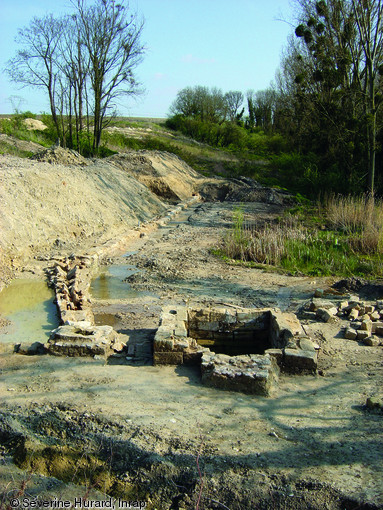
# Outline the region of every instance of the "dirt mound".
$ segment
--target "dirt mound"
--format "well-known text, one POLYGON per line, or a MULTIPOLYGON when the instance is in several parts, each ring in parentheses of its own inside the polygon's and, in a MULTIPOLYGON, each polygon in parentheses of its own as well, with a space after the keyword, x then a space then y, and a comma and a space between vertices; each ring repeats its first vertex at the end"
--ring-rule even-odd
POLYGON ((155 194, 163 199, 172 200, 183 200, 195 193, 198 183, 204 180, 201 176, 182 160, 173 154, 157 151, 141 151, 137 152, 122 153, 109 157, 108 161, 131 174, 140 182, 146 186, 155 194))
POLYGON ((19 150, 24 151, 35 153, 39 151, 43 148, 40 144, 34 143, 35 142, 21 140, 15 137, 4 134, 0 134, 0 142, 14 148, 19 150))
MULTIPOLYGON (((36 254, 45 255, 52 254, 52 250, 70 251, 80 244, 84 247, 94 242, 102 242, 155 217, 164 213, 168 206, 130 174, 103 160, 87 162, 87 166, 55 164, 33 160, 28 160, 10 156, 0 156, 0 229, 1 233, 0 250, 5 258, 22 259, 36 254)), ((67 155, 73 152, 58 148, 53 153, 67 155)))
POLYGON ((85 166, 89 164, 89 161, 83 157, 77 152, 75 150, 60 148, 62 147, 56 147, 52 148, 48 148, 38 152, 30 158, 42 162, 46 162, 51 164, 74 165, 81 165, 85 166))
POLYGON ((252 179, 245 177, 240 177, 236 179, 223 179, 219 181, 215 180, 206 181, 201 184, 198 190, 199 193, 204 200, 211 201, 249 202, 259 202, 277 205, 285 205, 293 202, 293 198, 287 193, 281 190, 265 187, 261 185, 252 179))
POLYGON ((371 299, 381 299, 383 296, 383 282, 375 282, 369 281, 365 279, 357 277, 350 277, 338 281, 332 285, 332 288, 342 293, 353 292, 357 292, 363 297, 371 299))
POLYGON ((28 130, 34 130, 43 131, 48 128, 47 127, 42 121, 36 119, 30 118, 26 118, 24 121, 24 123, 28 130))

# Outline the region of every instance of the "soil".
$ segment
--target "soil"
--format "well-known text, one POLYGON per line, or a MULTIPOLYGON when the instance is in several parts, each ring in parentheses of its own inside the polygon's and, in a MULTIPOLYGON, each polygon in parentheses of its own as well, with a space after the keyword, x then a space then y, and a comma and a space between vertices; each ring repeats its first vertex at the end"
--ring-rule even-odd
MULTIPOLYGON (((212 255, 210 248, 217 247, 232 225, 233 210, 242 204, 248 223, 271 221, 283 212, 285 196, 258 190, 256 201, 236 203, 237 185, 216 181, 217 189, 230 185, 229 192, 189 208, 171 222, 124 247, 131 257, 114 256, 105 261, 109 264, 130 263, 141 270, 127 279, 126 285, 143 292, 129 299, 92 300, 97 323, 113 325, 127 345, 127 353, 108 360, 17 355, 11 352, 1 353, 0 409, 0 481, 9 495, 27 479, 27 493, 44 497, 82 497, 106 499, 107 495, 147 501, 148 508, 169 509, 308 509, 336 509, 383 508, 382 413, 366 409, 366 398, 381 392, 383 365, 383 348, 366 346, 343 338, 339 331, 346 322, 322 323, 302 318, 301 322, 320 346, 318 375, 281 375, 278 388, 270 399, 201 386, 199 370, 192 367, 151 366, 151 341, 158 326, 161 307, 168 304, 276 307, 299 314, 316 288, 329 289, 335 280, 283 275, 226 263, 212 255)), ((92 175, 101 175, 100 162, 84 167, 52 166, 47 163, 25 162, 8 157, 1 160, 1 178, 12 175, 20 198, 20 219, 38 199, 31 194, 26 197, 30 174, 45 175, 51 180, 71 182, 71 193, 65 196, 67 211, 60 209, 60 194, 56 194, 46 210, 51 212, 51 221, 41 220, 39 236, 46 235, 47 243, 36 240, 33 248, 27 247, 33 232, 27 233, 10 220, 17 212, 8 198, 6 209, 9 227, 3 247, 9 258, 5 260, 12 273, 29 267, 30 278, 40 274, 46 258, 75 249, 79 254, 108 237, 117 236, 130 225, 127 217, 119 224, 112 220, 118 212, 122 217, 121 197, 113 187, 110 198, 107 186, 92 193, 92 175), (83 216, 79 224, 87 233, 72 239, 68 231, 75 202, 83 216), (94 221, 112 208, 102 230, 88 233, 94 221), (51 227, 67 244, 55 245, 51 227), (79 198, 86 193, 90 205, 87 210, 79 198), (99 213, 92 209, 103 200, 106 205, 99 213), (13 244, 24 257, 17 257, 9 247, 13 244), (78 192, 77 200, 68 201, 68 195, 78 192), (60 211, 64 216, 52 226, 60 211)), ((211 199, 212 182, 202 181, 190 172, 190 195, 204 188, 206 199, 211 199)), ((149 218, 166 210, 166 200, 151 192, 149 218)), ((177 195, 184 192, 163 171, 161 177, 177 195)), ((113 170, 116 183, 130 174, 114 164, 113 170)), ((55 184, 39 190, 45 201, 54 192, 55 184)), ((3 199, 16 191, 10 185, 3 199)))

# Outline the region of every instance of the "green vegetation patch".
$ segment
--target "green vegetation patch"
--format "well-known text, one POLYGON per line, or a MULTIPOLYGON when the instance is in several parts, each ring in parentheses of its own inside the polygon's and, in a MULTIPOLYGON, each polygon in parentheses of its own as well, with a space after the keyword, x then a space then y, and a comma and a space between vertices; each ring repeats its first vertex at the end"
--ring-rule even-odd
POLYGON ((268 223, 260 227, 246 225, 243 208, 236 209, 233 214, 233 226, 229 234, 223 239, 221 247, 214 252, 223 259, 251 263, 266 270, 271 267, 294 274, 303 274, 315 276, 346 276, 379 277, 383 276, 383 221, 382 223, 383 207, 382 202, 366 197, 332 197, 325 202, 321 210, 317 207, 316 212, 325 225, 312 221, 310 213, 296 215, 288 214, 275 223, 268 223), (353 220, 351 213, 352 209, 356 212, 353 220), (341 218, 349 220, 347 224, 341 218), (344 214, 347 207, 348 215, 344 214))

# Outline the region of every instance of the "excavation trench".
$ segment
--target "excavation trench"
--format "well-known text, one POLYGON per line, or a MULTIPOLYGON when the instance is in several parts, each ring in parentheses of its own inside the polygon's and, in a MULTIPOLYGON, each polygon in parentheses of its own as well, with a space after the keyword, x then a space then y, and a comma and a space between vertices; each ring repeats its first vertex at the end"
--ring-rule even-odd
MULTIPOLYGON (((107 487, 110 494, 150 498, 152 508, 176 509, 195 508, 200 488, 196 457, 201 450, 200 465, 205 476, 202 497, 206 508, 217 509, 220 502, 230 509, 283 507, 298 509, 327 507, 333 510, 350 507, 375 508, 382 500, 378 489, 381 458, 379 443, 379 416, 366 413, 362 406, 372 384, 378 385, 381 359, 376 351, 376 360, 355 342, 346 342, 337 336, 339 325, 322 325, 326 334, 318 360, 321 369, 328 377, 313 376, 312 372, 297 376, 281 370, 275 394, 271 398, 201 385, 200 364, 192 366, 184 362, 186 350, 165 351, 183 362, 172 365, 153 364, 152 349, 167 310, 202 310, 208 326, 193 328, 189 316, 185 324, 187 341, 196 340, 196 350, 206 348, 200 342, 211 341, 210 351, 219 357, 266 356, 265 351, 290 348, 269 345, 270 329, 226 331, 212 331, 214 338, 206 338, 206 329, 216 327, 211 315, 223 308, 236 316, 244 309, 273 311, 277 305, 289 314, 314 294, 310 279, 281 276, 225 265, 210 255, 209 248, 215 245, 230 225, 234 204, 202 204, 179 225, 175 219, 129 246, 135 253, 128 258, 113 255, 101 269, 105 274, 104 298, 94 298, 91 309, 97 325, 111 324, 125 345, 121 351, 113 353, 105 364, 104 357, 7 356, 3 371, 5 377, 0 389, 9 416, 8 429, 27 438, 15 459, 21 467, 38 469, 48 477, 53 475, 68 481, 77 476, 76 465, 83 469, 81 482, 93 471, 92 483, 98 488, 107 487), (239 352, 218 353, 219 349, 233 348, 232 338, 243 336, 244 343, 239 352), (120 297, 125 285, 129 298, 120 297), (350 370, 344 358, 352 360, 350 370), (134 271, 138 271, 126 276, 123 270, 134 271), (80 459, 78 450, 86 452, 80 459)), ((166 345, 178 343, 169 327, 166 345)), ((85 271, 87 260, 76 261, 85 271)))

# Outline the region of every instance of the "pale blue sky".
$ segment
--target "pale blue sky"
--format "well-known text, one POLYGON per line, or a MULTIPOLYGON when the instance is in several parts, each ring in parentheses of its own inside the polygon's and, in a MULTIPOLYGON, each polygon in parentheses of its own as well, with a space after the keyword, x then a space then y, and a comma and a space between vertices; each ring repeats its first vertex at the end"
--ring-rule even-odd
MULTIPOLYGON (((293 0, 130 0, 130 7, 146 18, 142 41, 147 45, 147 53, 142 64, 137 69, 137 76, 146 90, 145 94, 137 100, 127 99, 120 103, 120 114, 142 117, 165 117, 178 91, 187 86, 201 85, 221 88, 223 92, 239 90, 246 94, 247 89, 260 90, 268 87, 279 65, 281 53, 293 28, 287 22, 293 19, 293 0)), ((28 25, 33 16, 39 17, 51 12, 58 15, 71 11, 71 0, 0 0, 0 69, 4 68, 6 61, 14 55, 17 49, 14 39, 18 29, 28 25)), ((49 110, 49 105, 42 91, 35 89, 18 89, 16 85, 9 82, 6 74, 0 73, 0 113, 12 113, 12 106, 9 100, 10 96, 21 96, 25 101, 20 104, 21 110, 30 110, 36 113, 49 110)))

